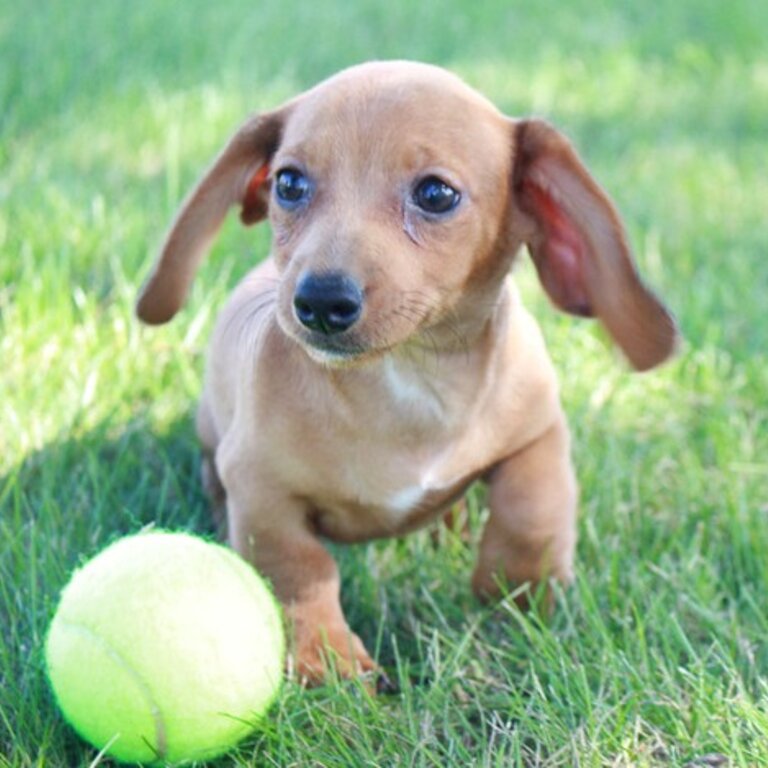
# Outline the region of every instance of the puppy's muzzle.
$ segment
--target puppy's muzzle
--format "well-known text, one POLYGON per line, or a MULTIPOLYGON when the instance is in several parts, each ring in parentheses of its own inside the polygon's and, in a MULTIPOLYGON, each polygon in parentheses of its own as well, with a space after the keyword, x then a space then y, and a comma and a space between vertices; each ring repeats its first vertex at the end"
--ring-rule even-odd
POLYGON ((364 302, 363 292, 357 282, 345 273, 339 272, 306 273, 299 281, 294 294, 293 305, 296 318, 307 329, 328 336, 343 332, 351 328, 357 321, 362 313, 364 302))

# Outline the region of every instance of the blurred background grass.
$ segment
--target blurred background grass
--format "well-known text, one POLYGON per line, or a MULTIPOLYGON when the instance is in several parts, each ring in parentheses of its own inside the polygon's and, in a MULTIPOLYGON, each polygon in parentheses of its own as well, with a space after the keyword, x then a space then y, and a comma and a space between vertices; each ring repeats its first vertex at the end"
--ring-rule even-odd
MULTIPOLYGON (((196 445, 190 422, 211 321, 233 283, 268 250, 268 227, 244 230, 230 220, 200 275, 187 309, 167 328, 142 330, 132 316, 133 300, 168 221, 191 183, 246 113, 275 105, 344 66, 370 58, 413 58, 448 66, 510 113, 545 115, 569 135, 625 217, 641 270, 677 314, 687 341, 676 363, 648 376, 629 376, 593 325, 558 315, 545 303, 526 258, 517 271, 527 301, 540 318, 561 377, 583 492, 578 583, 549 627, 505 607, 486 613, 473 602, 466 584, 473 553, 449 537, 434 551, 427 535, 340 551, 348 616, 385 663, 424 681, 395 702, 365 703, 343 686, 309 694, 288 687, 275 715, 275 726, 231 759, 246 765, 680 765, 710 752, 727 755, 731 765, 768 765, 768 713, 765 696, 768 565, 768 430, 766 426, 768 246, 765 221, 768 198, 768 7, 763 0, 626 2, 591 1, 526 3, 479 0, 264 2, 40 2, 30 5, 0 2, 0 765, 87 765, 93 757, 58 720, 44 683, 39 648, 58 590, 72 567, 116 536, 152 522, 206 532, 208 516, 197 484, 196 445)), ((482 494, 473 495, 473 508, 482 516, 482 494)))

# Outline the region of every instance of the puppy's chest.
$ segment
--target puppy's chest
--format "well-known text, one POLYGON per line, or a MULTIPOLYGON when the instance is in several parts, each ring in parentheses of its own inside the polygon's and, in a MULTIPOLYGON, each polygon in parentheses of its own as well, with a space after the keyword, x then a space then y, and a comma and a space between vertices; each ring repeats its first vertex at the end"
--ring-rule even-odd
POLYGON ((337 447, 336 461, 324 461, 322 469, 314 468, 311 501, 318 511, 316 522, 323 533, 335 538, 350 540, 400 533, 419 526, 461 494, 486 465, 488 458, 482 450, 471 450, 477 443, 477 427, 464 409, 458 409, 447 391, 437 391, 386 367, 383 378, 367 394, 373 399, 350 402, 346 418, 341 417, 339 430, 331 440, 337 447))
POLYGON ((358 454, 359 461, 351 458, 325 479, 333 481, 316 490, 312 501, 316 511, 315 522, 321 533, 335 539, 350 541, 402 533, 424 524, 437 512, 462 494, 477 473, 476 468, 466 466, 456 469, 442 455, 423 460, 415 453, 393 454, 388 457, 380 454, 373 462, 366 461, 364 451, 358 454))

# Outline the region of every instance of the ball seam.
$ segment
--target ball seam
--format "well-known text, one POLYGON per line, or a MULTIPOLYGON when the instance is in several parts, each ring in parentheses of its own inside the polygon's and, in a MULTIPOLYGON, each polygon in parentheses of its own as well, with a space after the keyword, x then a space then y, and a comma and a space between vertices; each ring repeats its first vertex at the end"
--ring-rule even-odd
POLYGON ((100 645, 105 653, 123 668, 126 673, 131 677, 149 704, 149 710, 155 724, 155 745, 147 743, 147 746, 155 752, 158 758, 164 758, 167 751, 167 736, 161 710, 155 699, 149 686, 131 666, 121 654, 102 637, 89 628, 81 624, 76 624, 64 619, 60 619, 61 624, 65 627, 88 638, 96 644, 100 645))

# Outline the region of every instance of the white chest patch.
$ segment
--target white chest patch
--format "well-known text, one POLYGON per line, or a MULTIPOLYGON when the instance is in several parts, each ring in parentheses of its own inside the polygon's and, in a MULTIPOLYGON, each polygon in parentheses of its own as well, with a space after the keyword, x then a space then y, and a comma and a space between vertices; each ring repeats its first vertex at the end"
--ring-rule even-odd
MULTIPOLYGON (((439 392, 435 390, 428 379, 411 369, 407 364, 389 357, 384 363, 384 378, 389 396, 397 409, 406 414, 405 418, 413 424, 419 424, 428 432, 435 432, 435 439, 445 443, 445 436, 440 437, 440 432, 445 429, 447 416, 445 403, 439 392)), ((456 468, 452 467, 453 451, 449 448, 416 462, 403 477, 405 485, 387 496, 385 506, 395 518, 403 519, 430 495, 439 494, 459 484, 462 478, 455 476, 456 468)))
POLYGON ((444 414, 444 406, 438 394, 432 390, 425 380, 416 375, 405 366, 390 358, 385 359, 384 366, 385 379, 389 395, 398 407, 408 409, 414 417, 420 420, 427 419, 442 418, 444 414))
POLYGON ((433 468, 422 475, 420 482, 413 485, 407 486, 394 493, 389 497, 387 507, 399 516, 405 516, 421 503, 426 496, 445 492, 461 483, 462 478, 458 477, 445 481, 436 478, 433 468))
POLYGON ((426 493, 425 489, 419 484, 399 490, 390 497, 387 507, 400 516, 406 514, 410 511, 422 500, 426 493))

